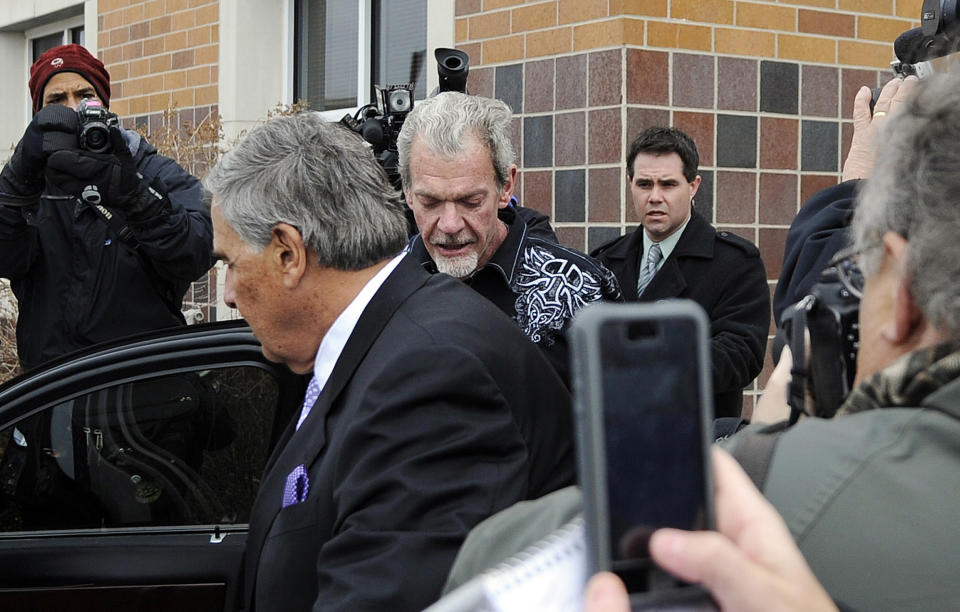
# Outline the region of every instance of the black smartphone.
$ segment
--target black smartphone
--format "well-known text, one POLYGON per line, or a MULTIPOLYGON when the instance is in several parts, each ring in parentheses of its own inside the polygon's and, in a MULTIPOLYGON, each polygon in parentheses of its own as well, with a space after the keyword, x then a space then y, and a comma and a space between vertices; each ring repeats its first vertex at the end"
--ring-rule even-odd
POLYGON ((577 420, 579 478, 583 493, 589 574, 604 570, 613 571, 625 581, 635 609, 671 602, 683 606, 683 602, 710 604, 702 590, 676 580, 653 564, 648 548, 649 538, 657 528, 670 527, 693 530, 714 529, 713 492, 709 455, 713 417, 711 373, 707 317, 701 307, 690 300, 666 300, 654 303, 598 304, 585 309, 575 318, 570 331, 574 395, 577 420))

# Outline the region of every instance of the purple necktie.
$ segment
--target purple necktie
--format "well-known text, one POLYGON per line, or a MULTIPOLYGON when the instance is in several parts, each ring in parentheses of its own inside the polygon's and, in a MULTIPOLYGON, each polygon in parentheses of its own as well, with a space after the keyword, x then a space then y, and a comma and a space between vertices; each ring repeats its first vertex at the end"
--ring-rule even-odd
POLYGON ((318 399, 320 392, 320 388, 315 376, 313 376, 309 381, 299 418, 296 427, 298 429, 309 414, 312 407, 318 399))

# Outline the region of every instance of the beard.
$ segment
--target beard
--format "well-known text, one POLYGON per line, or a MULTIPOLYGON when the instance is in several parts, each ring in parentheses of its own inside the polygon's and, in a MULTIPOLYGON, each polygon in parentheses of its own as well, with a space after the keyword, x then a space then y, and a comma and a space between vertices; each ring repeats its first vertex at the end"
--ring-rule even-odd
POLYGON ((453 257, 446 257, 440 256, 436 258, 435 263, 439 272, 447 274, 458 279, 463 279, 471 275, 477 268, 479 260, 479 254, 475 251, 464 255, 453 257))
MULTIPOLYGON (((479 263, 479 254, 475 249, 466 254, 454 256, 443 256, 439 251, 434 258, 438 271, 459 279, 464 279, 476 271, 479 263)), ((431 244, 436 246, 457 247, 472 241, 468 236, 445 234, 439 233, 430 239, 431 244)))

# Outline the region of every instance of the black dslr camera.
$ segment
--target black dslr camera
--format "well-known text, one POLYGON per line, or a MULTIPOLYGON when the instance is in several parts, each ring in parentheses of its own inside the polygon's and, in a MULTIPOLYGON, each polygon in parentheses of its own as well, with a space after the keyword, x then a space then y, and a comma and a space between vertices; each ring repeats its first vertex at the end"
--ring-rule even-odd
POLYGON ((117 115, 108 111, 99 100, 89 99, 81 102, 76 109, 78 116, 78 135, 80 148, 84 149, 93 153, 107 153, 111 151, 110 127, 119 127, 119 120, 117 115))
MULTIPOLYGON (((372 146, 377 160, 385 171, 393 187, 399 190, 401 183, 398 166, 397 139, 405 119, 414 106, 413 92, 414 83, 390 85, 384 88, 376 87, 377 99, 374 103, 362 107, 352 116, 347 114, 339 122, 359 134, 372 146)), ((453 91, 466 92, 466 84, 469 68, 469 59, 466 53, 455 49, 437 48, 434 53, 438 64, 439 86, 433 94, 444 91, 453 91)))
POLYGON ((832 418, 853 387, 859 343, 859 311, 863 280, 862 274, 853 259, 854 254, 848 249, 839 252, 831 261, 807 296, 783 312, 780 324, 793 357, 792 377, 788 392, 792 424, 803 414, 827 418, 832 418), (807 367, 805 333, 810 335, 810 359, 807 367), (807 406, 805 394, 809 390, 814 406, 807 406))

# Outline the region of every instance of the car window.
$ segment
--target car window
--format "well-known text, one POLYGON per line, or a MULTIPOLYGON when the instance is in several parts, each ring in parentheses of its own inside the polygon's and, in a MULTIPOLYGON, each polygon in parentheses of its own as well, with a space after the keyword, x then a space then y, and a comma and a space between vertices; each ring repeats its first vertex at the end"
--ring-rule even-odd
POLYGON ((23 419, 0 432, 0 531, 168 526, 246 523, 266 460, 279 389, 272 373, 260 367, 245 366, 166 375, 127 382, 81 395, 23 419))

